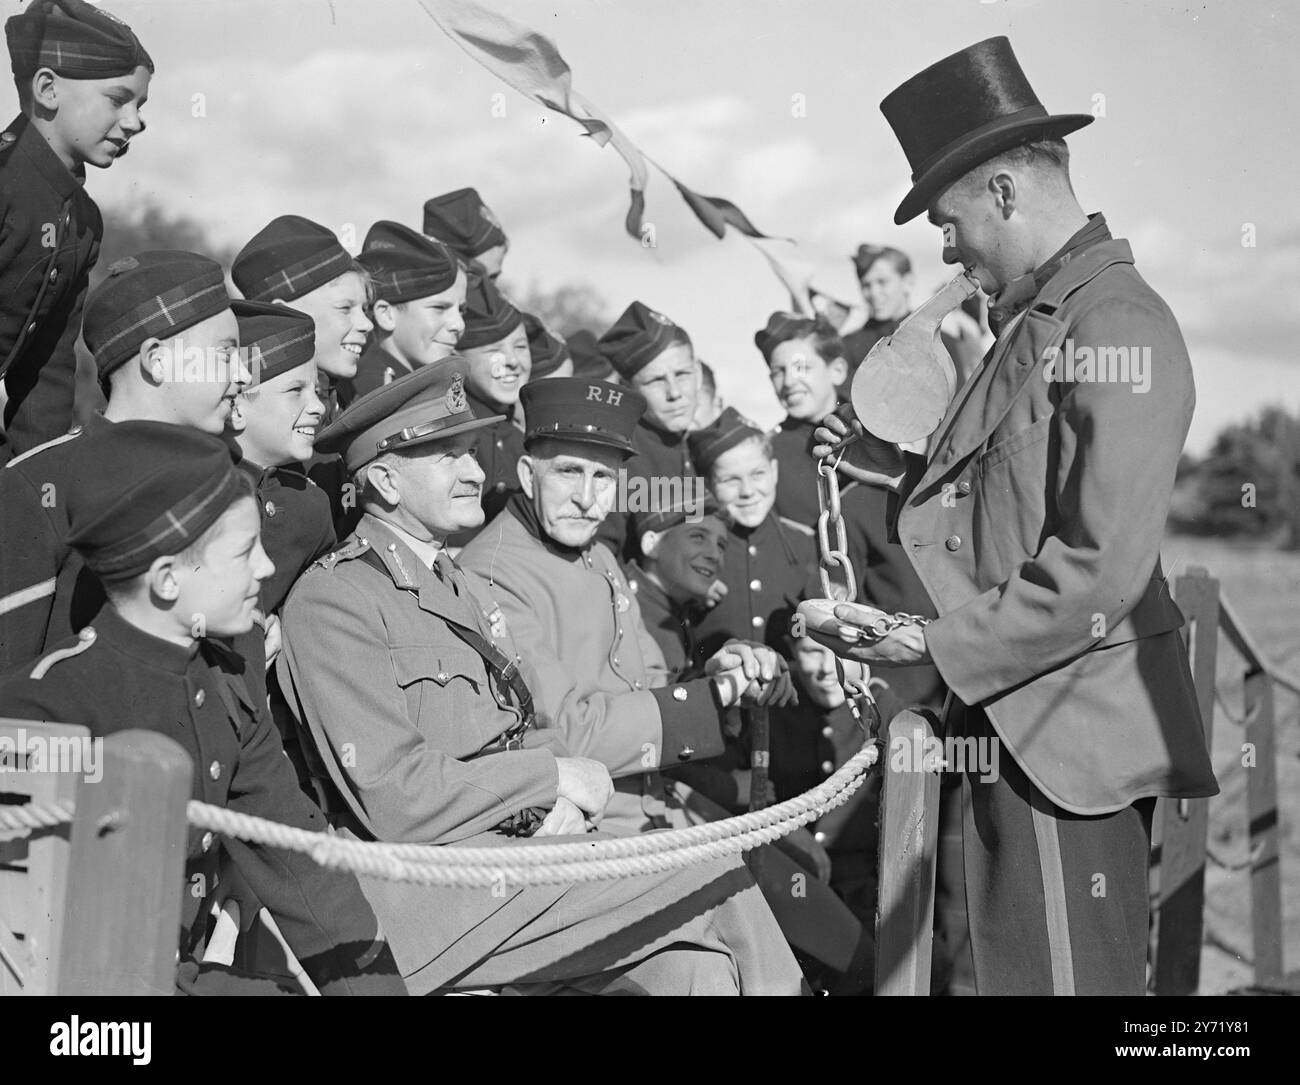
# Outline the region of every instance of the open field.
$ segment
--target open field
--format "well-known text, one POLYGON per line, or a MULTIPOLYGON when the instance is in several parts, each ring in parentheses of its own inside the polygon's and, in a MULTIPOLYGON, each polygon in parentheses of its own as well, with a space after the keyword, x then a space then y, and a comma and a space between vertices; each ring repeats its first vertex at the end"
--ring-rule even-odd
MULTIPOLYGON (((1242 728, 1233 720, 1241 717, 1243 664, 1224 637, 1220 637, 1217 669, 1219 702, 1214 718, 1213 760, 1223 793, 1211 800, 1206 896, 1206 924, 1202 960, 1201 993, 1221 993, 1253 982, 1248 869, 1232 869, 1246 862, 1245 770, 1241 763, 1242 728)), ((1294 675, 1300 675, 1300 555, 1211 540, 1170 535, 1163 548, 1165 569, 1171 580, 1190 566, 1203 566, 1220 581, 1222 593, 1230 600, 1259 649, 1274 663, 1294 675)), ((1290 971, 1300 970, 1300 697, 1275 685, 1277 760, 1286 968, 1290 971)))

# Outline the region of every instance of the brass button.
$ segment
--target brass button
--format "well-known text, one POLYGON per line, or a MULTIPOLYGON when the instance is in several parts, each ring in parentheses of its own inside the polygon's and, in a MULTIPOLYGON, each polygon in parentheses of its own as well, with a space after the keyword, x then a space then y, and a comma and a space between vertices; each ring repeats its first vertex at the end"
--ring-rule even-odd
POLYGON ((751 620, 752 626, 756 629, 761 628, 764 624, 764 619, 760 616, 754 616, 751 620))
POLYGON ((821 769, 823 773, 829 775, 834 771, 834 766, 833 762, 829 760, 826 760, 821 763, 821 769))
POLYGON ((945 541, 946 548, 950 551, 955 551, 959 549, 962 541, 960 535, 954 534, 948 537, 945 541))
POLYGON ((619 656, 615 655, 613 658, 612 662, 616 665, 620 663, 620 661, 619 656))
POLYGON ((504 492, 506 488, 506 484, 504 481, 500 481, 495 484, 495 492, 504 492))
POLYGON ((449 674, 444 671, 439 671, 436 676, 437 681, 445 684, 449 679, 449 674))
POLYGON ((680 760, 686 760, 693 756, 695 752, 692 746, 686 745, 681 748, 678 755, 680 760))
POLYGON ((93 641, 97 635, 95 630, 91 626, 87 626, 79 632, 78 637, 81 640, 87 642, 93 641))
POLYGON ((220 779, 222 768, 219 761, 214 760, 209 767, 209 774, 211 779, 215 781, 220 779))
POLYGON ((686 689, 678 685, 672 692, 672 697, 677 701, 682 702, 686 701, 688 697, 688 693, 686 689))
POLYGON ((265 512, 268 517, 273 517, 277 512, 277 508, 273 501, 267 500, 264 505, 265 512))
POLYGON ((201 848, 203 852, 209 851, 215 839, 214 834, 210 831, 204 833, 203 837, 201 839, 201 848))
POLYGON ((822 831, 816 831, 814 834, 814 840, 819 844, 824 844, 826 839, 826 834, 822 831))
POLYGON ((634 689, 639 690, 641 689, 643 684, 639 679, 634 682, 634 689))
POLYGON ((822 728, 822 735, 828 738, 832 738, 834 734, 833 728, 829 725, 822 728))
POLYGON ((961 480, 958 484, 958 489, 961 494, 968 494, 972 491, 972 486, 970 482, 966 480, 961 480))
POLYGON ((750 556, 758 556, 758 550, 756 546, 750 545, 748 548, 748 552, 750 556))
POLYGON ((758 579, 750 580, 749 587, 751 591, 760 591, 762 587, 762 582, 758 579))
POLYGON ((199 688, 194 697, 194 703, 196 707, 202 707, 206 699, 206 695, 205 690, 199 688))
POLYGON ((49 281, 53 283, 57 281, 59 273, 59 269, 56 267, 51 270, 49 277, 49 281))

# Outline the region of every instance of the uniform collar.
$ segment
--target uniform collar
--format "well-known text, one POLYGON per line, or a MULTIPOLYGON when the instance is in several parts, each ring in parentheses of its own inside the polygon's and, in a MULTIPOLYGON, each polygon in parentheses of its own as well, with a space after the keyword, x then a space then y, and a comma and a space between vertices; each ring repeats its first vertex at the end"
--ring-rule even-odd
POLYGON ((517 414, 518 405, 506 406, 497 404, 479 395, 466 384, 465 393, 477 417, 490 417, 498 415, 505 415, 506 421, 513 425, 517 414))
POLYGON ((188 649, 153 635, 128 622, 111 603, 105 603, 92 624, 99 639, 107 641, 113 648, 149 667, 180 675, 188 670, 197 656, 201 641, 196 640, 192 648, 188 649))
POLYGON ((637 437, 652 441, 668 449, 679 450, 685 445, 687 433, 679 433, 666 431, 661 429, 642 417, 638 422, 633 432, 633 445, 638 444, 637 437))
POLYGON ((1112 239, 1103 213, 1095 213, 1088 217, 1088 223, 1069 238, 1061 248, 1035 270, 1014 280, 989 299, 989 324, 995 335, 1016 315, 1031 305, 1051 279, 1075 257, 1095 245, 1112 239))
POLYGON ((393 524, 367 512, 362 516, 354 534, 368 545, 380 559, 398 587, 419 589, 430 578, 420 573, 434 571, 439 552, 393 524))
POLYGON ((569 562, 577 562, 593 543, 576 548, 563 545, 551 538, 543 529, 531 499, 520 490, 512 493, 506 504, 506 511, 518 521, 526 533, 551 554, 569 562))
POLYGON ((59 197, 68 198, 84 186, 84 175, 79 178, 61 161, 37 128, 25 114, 21 114, 7 129, 18 137, 12 154, 22 154, 30 163, 32 167, 59 197))

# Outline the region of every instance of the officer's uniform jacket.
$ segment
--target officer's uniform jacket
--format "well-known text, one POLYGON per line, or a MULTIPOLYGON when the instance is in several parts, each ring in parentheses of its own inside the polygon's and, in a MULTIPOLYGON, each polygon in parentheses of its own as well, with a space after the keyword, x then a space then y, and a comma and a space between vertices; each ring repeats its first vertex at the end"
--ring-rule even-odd
MULTIPOLYGON (((65 497, 79 471, 78 460, 82 427, 75 427, 66 434, 10 459, 0 470, 0 673, 39 657, 46 647, 71 635, 95 618, 104 598, 98 579, 86 571, 79 555, 65 544, 68 522, 65 497)), ((85 434, 113 424, 97 414, 87 421, 85 434)))
POLYGON ((780 517, 773 511, 754 529, 731 524, 719 576, 728 589, 724 597, 701 618, 696 630, 696 664, 712 655, 727 639, 736 638, 762 642, 784 654, 790 617, 798 603, 812 592, 817 564, 815 545, 811 528, 780 517))
MULTIPOLYGON (((847 554, 859 582, 858 600, 888 611, 934 617, 937 613, 902 547, 890 537, 889 490, 864 484, 841 476, 839 480, 842 512, 847 536, 847 554)), ((815 530, 819 514, 817 462, 811 454, 816 424, 787 416, 771 435, 772 450, 780 464, 775 506, 778 515, 815 530)), ((905 705, 921 704, 940 709, 946 690, 936 669, 931 665, 898 668, 877 667, 876 671, 905 705)))
POLYGON ((460 555, 460 563, 484 580, 491 600, 502 609, 547 726, 557 728, 571 754, 602 761, 614 777, 644 778, 648 770, 722 752, 719 710, 709 678, 669 684, 663 655, 646 628, 636 599, 618 562, 605 546, 595 542, 578 553, 543 543, 522 525, 512 506, 488 525, 460 555))
MULTIPOLYGON (((243 660, 214 641, 202 640, 192 652, 141 631, 105 605, 95 622, 39 660, 9 674, 0 687, 0 716, 84 725, 98 738, 132 728, 151 730, 179 742, 193 762, 192 799, 307 830, 325 831, 322 812, 300 793, 274 728, 246 690, 243 660)), ((182 958, 196 950, 204 934, 212 894, 222 880, 223 851, 267 908, 308 973, 326 993, 398 991, 396 976, 363 978, 358 973, 377 936, 377 922, 353 875, 327 870, 303 854, 250 844, 191 828, 188 835, 180 944, 182 958)))
MULTIPOLYGON (((686 433, 668 433, 646 422, 643 417, 634 428, 631 439, 636 452, 622 464, 629 497, 638 491, 640 483, 634 480, 694 480, 697 474, 689 454, 686 433)), ((605 543, 614 555, 626 563, 640 558, 639 544, 631 522, 633 510, 615 509, 609 514, 597 533, 597 541, 605 543)))
POLYGON ((101 213, 78 179, 71 173, 24 114, 14 121, 0 138, 0 367, 9 397, 5 409, 5 432, 0 435, 0 460, 66 433, 73 420, 76 365, 75 348, 90 271, 98 257, 103 228, 101 213))
POLYGON ((517 729, 523 717, 506 687, 499 684, 482 657, 453 631, 457 623, 490 638, 493 632, 478 601, 426 567, 391 528, 367 513, 353 536, 302 574, 282 609, 282 653, 276 665, 279 683, 297 720, 306 728, 358 834, 395 842, 448 843, 488 832, 529 808, 553 806, 558 782, 553 736, 528 735, 535 748, 500 749, 503 738, 517 729))
POLYGON ((985 361, 957 395, 931 442, 928 463, 909 454, 896 533, 941 616, 926 629, 926 643, 941 674, 961 703, 981 705, 1007 750, 1038 788, 1065 810, 1086 815, 1114 811, 1146 795, 1202 797, 1217 792, 1181 635, 1182 615, 1172 598, 1158 557, 1177 463, 1190 422, 1195 398, 1189 359, 1174 316, 1136 271, 1128 243, 1106 238, 1077 252, 1042 286, 1032 304, 1003 329, 985 361), (1079 348, 1151 348, 1150 391, 1138 394, 1130 383, 1044 380, 1045 363, 1069 341, 1079 348))

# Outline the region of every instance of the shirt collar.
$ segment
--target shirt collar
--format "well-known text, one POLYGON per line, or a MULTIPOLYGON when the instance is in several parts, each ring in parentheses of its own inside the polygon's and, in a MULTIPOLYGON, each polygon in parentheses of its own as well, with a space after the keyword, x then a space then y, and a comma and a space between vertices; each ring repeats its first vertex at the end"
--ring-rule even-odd
POLYGON ((1088 216, 1088 223, 1069 238, 1055 254, 1033 271, 1014 280, 989 299, 989 325, 995 336, 1016 315, 1030 306, 1045 286, 1065 264, 1093 245, 1110 240, 1111 235, 1102 212, 1088 216))

